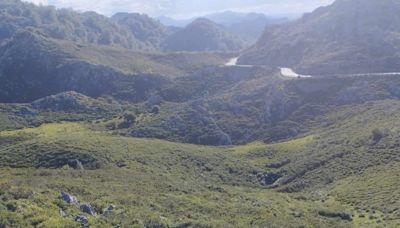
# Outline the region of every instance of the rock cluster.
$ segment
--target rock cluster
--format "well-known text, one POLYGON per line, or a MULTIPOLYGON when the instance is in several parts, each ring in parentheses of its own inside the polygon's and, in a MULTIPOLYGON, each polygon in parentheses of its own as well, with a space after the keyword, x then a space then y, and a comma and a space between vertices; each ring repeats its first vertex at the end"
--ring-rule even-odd
MULTIPOLYGON (((84 203, 80 204, 76 197, 66 192, 61 192, 61 198, 66 202, 78 208, 83 212, 92 216, 97 216, 97 214, 94 208, 94 207, 87 203, 84 203)), ((89 224, 88 218, 86 216, 80 215, 76 215, 75 217, 75 221, 80 223, 83 227, 87 227, 89 224)), ((115 209, 115 207, 113 204, 106 209, 107 211, 111 211, 115 209)))

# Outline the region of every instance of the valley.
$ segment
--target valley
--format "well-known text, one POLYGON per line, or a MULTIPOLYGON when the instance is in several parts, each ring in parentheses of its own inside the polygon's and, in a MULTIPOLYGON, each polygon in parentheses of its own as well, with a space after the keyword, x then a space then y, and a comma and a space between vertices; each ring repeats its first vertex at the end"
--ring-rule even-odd
POLYGON ((0 228, 23 227, 134 227, 152 228, 263 227, 400 227, 400 111, 400 88, 398 28, 384 22, 398 22, 398 0, 381 1, 337 0, 330 5, 321 7, 296 20, 269 17, 255 13, 220 12, 186 21, 175 21, 164 17, 159 20, 140 13, 117 13, 111 16, 31 4, 17 0, 0 0, 0 228), (165 20, 180 26, 175 26, 167 25, 165 20))

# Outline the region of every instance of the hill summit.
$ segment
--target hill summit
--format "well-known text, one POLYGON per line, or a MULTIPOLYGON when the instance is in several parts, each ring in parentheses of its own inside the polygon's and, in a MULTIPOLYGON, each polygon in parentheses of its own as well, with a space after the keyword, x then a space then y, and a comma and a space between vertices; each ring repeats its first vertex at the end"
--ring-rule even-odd
POLYGON ((213 50, 222 51, 228 51, 239 50, 243 47, 243 43, 240 39, 226 31, 223 27, 215 23, 208 19, 204 18, 199 18, 194 21, 186 27, 169 37, 165 43, 165 50, 170 51, 215 51, 213 50))

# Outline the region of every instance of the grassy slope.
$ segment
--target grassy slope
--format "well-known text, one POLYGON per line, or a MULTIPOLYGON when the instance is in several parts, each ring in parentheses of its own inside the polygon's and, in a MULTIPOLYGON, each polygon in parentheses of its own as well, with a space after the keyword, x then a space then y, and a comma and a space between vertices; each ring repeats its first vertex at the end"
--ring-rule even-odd
POLYGON ((216 53, 173 53, 169 54, 157 53, 152 54, 148 53, 133 51, 116 47, 104 46, 82 45, 67 41, 63 41, 51 39, 46 39, 57 44, 58 44, 62 51, 80 60, 83 60, 93 64, 108 66, 125 74, 149 74, 160 75, 170 77, 175 77, 182 76, 199 69, 203 67, 221 65, 228 59, 224 55, 216 53))
POLYGON ((238 148, 216 148, 172 143, 156 140, 136 139, 119 137, 100 132, 91 132, 84 125, 66 123, 45 125, 39 128, 0 132, 0 138, 14 138, 13 146, 4 144, 0 150, 3 167, 9 164, 17 164, 21 169, 3 168, 0 176, 1 196, 0 219, 12 226, 25 226, 36 223, 46 227, 62 224, 71 224, 70 217, 64 218, 59 215, 59 207, 64 208, 70 216, 79 212, 63 203, 57 198, 60 191, 69 191, 83 201, 92 203, 99 208, 103 208, 110 204, 117 204, 119 208, 112 217, 99 216, 91 219, 92 224, 103 225, 114 223, 127 226, 156 223, 175 225, 187 223, 216 226, 283 226, 296 227, 300 224, 307 226, 321 224, 347 226, 348 223, 318 217, 317 210, 329 208, 340 211, 348 209, 336 203, 326 203, 300 200, 287 195, 259 187, 249 175, 253 166, 251 161, 244 160, 242 154, 254 146, 238 148), (100 169, 79 171, 67 169, 47 169, 47 164, 40 163, 40 157, 49 153, 59 157, 82 158, 89 154, 100 164, 100 169), (32 164, 45 167, 38 169, 29 168, 32 164), (56 153, 60 149, 64 150, 62 154, 56 153))
POLYGON ((194 226, 223 226, 240 227, 259 226, 295 227, 304 226, 343 227, 347 226, 370 227, 385 225, 392 227, 398 226, 400 221, 399 206, 400 193, 397 189, 400 180, 397 174, 400 169, 397 149, 399 132, 397 123, 400 101, 388 100, 341 108, 311 122, 312 131, 298 138, 275 144, 256 142, 247 145, 231 147, 209 147, 175 143, 158 140, 129 138, 115 135, 105 131, 94 131, 93 124, 71 123, 47 124, 37 128, 4 131, 0 131, 0 165, 2 169, 0 177, 0 221, 11 226, 25 226, 37 223, 47 228, 59 224, 71 224, 71 217, 79 212, 62 203, 58 197, 60 191, 67 191, 75 195, 82 201, 91 203, 100 209, 114 203, 120 208, 111 216, 99 216, 91 219, 91 224, 102 226, 109 224, 122 224, 127 227, 144 224, 162 224, 176 226, 190 222, 194 226), (253 174, 261 172, 281 173, 283 177, 277 190, 262 187, 253 174), (346 212, 354 215, 353 223, 319 216, 320 210, 334 212, 346 212), (69 160, 77 158, 83 162, 87 170, 81 171, 68 169, 69 160), (371 135, 374 128, 384 132, 384 137, 377 142, 373 142, 371 135), (272 168, 268 165, 281 163, 286 160, 291 161, 278 168, 272 168), (67 218, 60 217, 60 207, 68 213, 67 218))

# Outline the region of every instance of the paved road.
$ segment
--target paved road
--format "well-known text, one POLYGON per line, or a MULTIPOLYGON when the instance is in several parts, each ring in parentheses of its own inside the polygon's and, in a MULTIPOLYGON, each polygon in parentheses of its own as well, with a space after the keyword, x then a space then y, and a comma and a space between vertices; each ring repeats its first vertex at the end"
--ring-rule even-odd
POLYGON ((236 58, 231 58, 225 65, 225 66, 229 66, 244 67, 255 67, 255 65, 238 65, 237 62, 239 58, 240 57, 234 57, 236 58))
MULTIPOLYGON (((305 75, 298 74, 295 72, 290 68, 280 68, 281 72, 281 74, 283 77, 298 78, 310 78, 313 76, 305 75)), ((254 65, 238 65, 237 62, 239 58, 240 57, 234 57, 236 58, 232 58, 224 65, 227 66, 245 67, 257 67, 254 65)))
POLYGON ((296 78, 310 78, 313 76, 307 75, 303 75, 296 73, 293 69, 289 68, 280 68, 281 72, 281 75, 285 77, 296 78))
MULTIPOLYGON (((294 78, 311 78, 314 76, 308 75, 304 75, 296 73, 293 69, 286 67, 280 67, 281 75, 281 76, 285 77, 294 78)), ((387 76, 400 75, 400 72, 387 72, 385 73, 371 73, 351 74, 332 74, 332 76, 345 76, 349 77, 366 76, 387 76)), ((236 58, 232 58, 224 65, 227 66, 246 67, 255 67, 258 65, 238 65, 237 62, 239 58, 240 57, 234 57, 236 58)))

